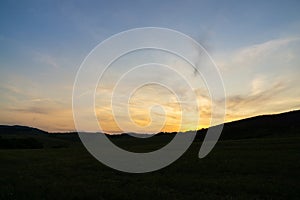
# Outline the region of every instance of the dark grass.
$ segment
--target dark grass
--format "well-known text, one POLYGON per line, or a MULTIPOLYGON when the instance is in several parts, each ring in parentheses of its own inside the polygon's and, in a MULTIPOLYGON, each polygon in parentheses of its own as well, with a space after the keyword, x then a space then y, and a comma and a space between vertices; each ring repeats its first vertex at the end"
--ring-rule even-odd
MULTIPOLYGON (((116 171, 105 166, 96 160, 79 144, 71 145, 65 148, 23 149, 0 150, 0 199, 125 199, 216 199, 300 199, 300 137, 285 138, 268 138, 226 141, 219 141, 211 153, 202 160, 197 157, 201 142, 196 141, 182 157, 174 163, 163 169, 155 172, 143 174, 129 174, 116 171)), ((135 151, 145 151, 151 149, 151 145, 134 144, 135 151)), ((127 139, 118 139, 117 143, 125 147, 133 144, 127 139)), ((168 142, 162 138, 161 143, 168 142)), ((157 146, 157 141, 152 145, 157 146)))

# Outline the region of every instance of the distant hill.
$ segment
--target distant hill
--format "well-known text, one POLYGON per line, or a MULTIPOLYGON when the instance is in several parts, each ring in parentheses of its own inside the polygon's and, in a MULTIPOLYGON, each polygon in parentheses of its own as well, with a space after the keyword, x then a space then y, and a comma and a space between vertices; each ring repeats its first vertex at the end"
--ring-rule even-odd
POLYGON ((74 144, 74 142, 79 141, 78 135, 75 133, 57 134, 53 133, 49 133, 45 131, 36 128, 24 126, 16 125, 11 126, 7 125, 0 125, 0 149, 29 149, 52 148, 58 148, 67 147, 74 144))
MULTIPOLYGON (((236 121, 224 124, 224 127, 221 135, 220 140, 226 140, 247 139, 251 138, 274 137, 285 137, 297 135, 300 135, 300 110, 278 114, 258 116, 236 121)), ((50 133, 36 128, 16 125, 14 126, 0 125, 0 148, 7 143, 18 143, 24 141, 31 144, 35 147, 42 148, 46 147, 56 148, 68 146, 76 142, 80 141, 77 133, 50 133), (14 141, 10 140, 14 138, 14 141)), ((176 133, 158 133, 154 142, 161 137, 170 136, 174 136, 176 133)), ((197 138, 203 139, 206 133, 207 129, 204 129, 197 131, 197 138)), ((122 134, 117 136, 108 136, 111 138, 133 138, 126 134, 122 134)), ((20 146, 22 149, 22 145, 15 145, 16 149, 20 146)), ((24 146, 30 148, 30 145, 24 146)), ((150 139, 143 139, 148 141, 150 139)), ((172 140, 172 137, 168 138, 172 140)))
POLYGON ((3 134, 34 134, 47 134, 48 132, 35 128, 26 126, 15 125, 11 126, 7 125, 0 125, 0 135, 3 134))

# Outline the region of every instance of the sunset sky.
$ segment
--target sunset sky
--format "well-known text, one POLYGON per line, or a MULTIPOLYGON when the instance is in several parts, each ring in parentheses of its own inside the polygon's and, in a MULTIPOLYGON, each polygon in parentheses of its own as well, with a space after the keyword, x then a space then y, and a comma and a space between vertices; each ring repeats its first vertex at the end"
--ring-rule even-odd
MULTIPOLYGON (((0 6, 0 124, 15 124, 31 126, 52 132, 75 131, 72 112, 72 90, 77 70, 90 51, 98 44, 112 35, 129 29, 141 27, 162 27, 177 30, 193 38, 205 47, 219 68, 223 78, 226 95, 226 122, 257 115, 276 113, 300 109, 300 11, 300 1, 294 1, 1 1, 0 6)), ((180 110, 174 96, 167 90, 153 85, 137 91, 132 97, 129 109, 136 124, 143 126, 153 122, 153 127, 148 127, 146 133, 155 130, 159 125, 154 123, 163 121, 161 114, 166 113, 166 123, 163 127, 162 131, 173 131, 178 129, 177 125, 180 119, 180 110), (154 108, 153 115, 149 115, 147 108, 160 103, 166 111, 161 112, 161 108, 154 108)), ((96 112, 106 132, 119 132, 120 130, 112 119, 105 95, 96 96, 96 112)), ((187 118, 181 130, 206 127, 209 125, 209 98, 204 86, 195 89, 197 99, 203 105, 200 109, 202 124, 196 127, 190 124, 187 118)), ((185 70, 186 64, 174 59, 168 63, 185 70)), ((142 52, 138 58, 145 61, 156 52, 142 52)), ((111 74, 121 73, 124 61, 116 65, 111 74)), ((180 84, 174 76, 168 75, 169 80, 172 84, 180 84)), ((189 107, 191 120, 198 113, 189 107)), ((124 114, 122 107, 119 107, 120 115, 124 114)), ((138 74, 136 80, 144 78, 138 74)), ((165 54, 158 54, 163 59, 165 54)), ((187 100, 192 97, 186 94, 187 100)), ((168 76, 160 74, 162 78, 168 76)))

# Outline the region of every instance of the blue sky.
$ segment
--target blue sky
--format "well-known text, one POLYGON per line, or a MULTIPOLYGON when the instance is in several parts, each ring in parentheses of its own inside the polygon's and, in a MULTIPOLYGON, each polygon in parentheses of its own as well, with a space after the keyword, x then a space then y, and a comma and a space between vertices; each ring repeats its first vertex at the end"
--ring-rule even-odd
POLYGON ((133 28, 150 26, 170 28, 185 33, 204 45, 221 69, 228 98, 228 121, 259 114, 280 112, 300 108, 299 100, 300 94, 297 86, 300 73, 299 59, 300 47, 299 39, 300 35, 300 1, 295 1, 0 1, 0 96, 1 100, 0 107, 0 124, 19 124, 30 125, 52 131, 73 130, 71 103, 73 82, 77 71, 81 63, 88 53, 100 42, 114 34, 133 28), (256 99, 262 104, 269 105, 263 109, 251 110, 252 106, 257 104, 256 99))

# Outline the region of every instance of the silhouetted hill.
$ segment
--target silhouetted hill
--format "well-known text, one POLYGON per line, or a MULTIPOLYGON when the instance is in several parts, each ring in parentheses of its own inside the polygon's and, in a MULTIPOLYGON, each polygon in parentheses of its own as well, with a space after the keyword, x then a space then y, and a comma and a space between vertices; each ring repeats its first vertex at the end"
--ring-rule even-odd
MULTIPOLYGON (((262 137, 278 137, 278 136, 282 137, 289 136, 297 134, 300 136, 300 110, 296 111, 293 111, 279 114, 258 116, 231 122, 225 124, 220 138, 221 140, 236 139, 261 138, 262 137)), ((205 133, 207 129, 198 131, 198 133, 205 133)))
POLYGON ((25 126, 15 125, 11 126, 7 125, 0 125, 0 134, 23 134, 21 135, 28 134, 47 134, 47 132, 36 128, 25 126))
POLYGON ((16 125, 12 126, 4 125, 0 125, 0 149, 26 149, 49 148, 60 148, 69 146, 74 144, 74 142, 79 141, 77 133, 69 133, 63 134, 49 133, 45 131, 36 128, 16 125))
MULTIPOLYGON (((296 135, 300 135, 300 110, 278 114, 258 116, 237 121, 231 122, 225 124, 221 135, 220 140, 230 140, 254 138, 271 137, 286 137, 296 135)), ((21 145, 22 141, 27 143, 34 147, 47 147, 56 148, 69 146, 75 142, 80 141, 76 132, 66 133, 50 133, 36 128, 14 125, 16 126, 0 125, 0 144, 2 144, 2 148, 7 147, 7 143, 10 143, 12 147, 30 148, 30 145, 21 145)), ((116 136, 109 135, 109 138, 113 139, 121 139, 123 140, 127 138, 129 143, 134 144, 142 141, 150 141, 156 143, 161 140, 166 141, 172 139, 175 133, 160 133, 153 137, 144 139, 131 137, 127 134, 116 135, 116 136)), ((206 133, 207 129, 204 129, 197 131, 197 138, 203 139, 206 133)))

